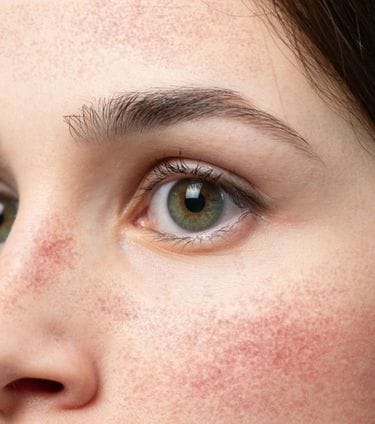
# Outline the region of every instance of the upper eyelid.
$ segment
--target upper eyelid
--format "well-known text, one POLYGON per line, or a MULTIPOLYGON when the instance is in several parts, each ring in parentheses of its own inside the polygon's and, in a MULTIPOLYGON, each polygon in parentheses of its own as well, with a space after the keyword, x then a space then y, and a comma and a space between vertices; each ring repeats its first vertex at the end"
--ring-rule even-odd
MULTIPOLYGON (((153 186, 158 183, 163 181, 170 176, 176 175, 195 176, 201 178, 207 178, 211 177, 211 181, 215 179, 214 175, 214 168, 208 169, 204 172, 201 172, 203 166, 201 167, 199 162, 196 163, 197 168, 193 169, 186 165, 186 161, 180 159, 176 159, 176 161, 171 160, 164 161, 156 165, 151 172, 148 177, 149 183, 153 186), (151 174, 154 176, 151 181, 151 174)), ((146 192, 148 190, 148 186, 147 181, 143 188, 146 192)), ((216 175, 216 179, 220 179, 221 174, 217 172, 216 175)))
POLYGON ((246 199, 247 206, 253 205, 253 212, 259 216, 263 216, 265 212, 274 208, 273 200, 257 187, 249 182, 246 182, 247 189, 239 187, 239 183, 240 177, 236 176, 231 172, 199 161, 180 159, 182 158, 171 158, 156 165, 150 173, 154 178, 149 175, 145 183, 141 187, 142 191, 147 192, 154 190, 159 185, 166 182, 169 177, 176 175, 182 175, 189 176, 216 182, 233 197, 237 195, 239 199, 241 193, 244 199, 246 199), (192 164, 191 168, 188 164, 192 164))

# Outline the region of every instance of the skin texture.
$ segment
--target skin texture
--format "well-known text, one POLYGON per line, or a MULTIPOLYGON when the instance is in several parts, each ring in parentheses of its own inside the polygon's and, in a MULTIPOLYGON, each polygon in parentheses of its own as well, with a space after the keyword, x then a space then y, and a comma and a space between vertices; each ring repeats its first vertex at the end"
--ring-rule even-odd
POLYGON ((364 132, 342 107, 328 103, 310 85, 293 54, 268 27, 252 2, 188 0, 166 1, 105 0, 91 1, 9 1, 0 2, 0 157, 2 185, 20 199, 20 209, 10 235, 0 249, 0 422, 31 423, 241 423, 369 424, 375 422, 375 222, 374 159, 363 146, 370 145, 370 135, 364 132), (248 216, 237 230, 201 249, 163 241, 146 229, 150 220, 138 220, 128 211, 138 207, 135 192, 156 161, 179 156, 225 169, 256 185, 274 201, 275 209, 261 220, 248 216), (320 159, 311 159, 289 145, 275 141, 254 128, 218 118, 184 123, 167 128, 127 136, 126 143, 97 145, 74 142, 62 117, 77 112, 82 104, 114 93, 180 85, 230 88, 299 131, 320 159), (63 391, 36 390, 38 383, 9 391, 9 384, 23 378, 55 380, 64 386, 63 391))

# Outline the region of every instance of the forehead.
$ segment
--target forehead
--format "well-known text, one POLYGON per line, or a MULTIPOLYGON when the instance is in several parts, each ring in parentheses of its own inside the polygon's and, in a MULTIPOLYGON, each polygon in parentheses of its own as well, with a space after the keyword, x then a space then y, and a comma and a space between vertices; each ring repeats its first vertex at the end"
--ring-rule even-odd
MULTIPOLYGON (((295 125, 305 121, 306 104, 310 102, 310 110, 322 101, 312 92, 293 55, 271 32, 262 13, 251 0, 123 0, 1 0, 0 5, 0 103, 2 110, 0 117, 0 146, 8 148, 8 156, 28 155, 27 149, 40 149, 43 153, 47 144, 53 147, 56 139, 66 140, 67 129, 62 117, 76 112, 83 103, 89 104, 93 100, 120 92, 162 87, 189 86, 218 87, 231 89, 254 101, 261 108, 295 125), (24 143, 26 134, 28 143, 24 143)), ((312 123, 311 130, 316 131, 312 123)))
POLYGON ((0 42, 1 71, 11 68, 14 76, 20 79, 32 76, 54 79, 59 76, 79 77, 84 72, 97 72, 105 66, 107 71, 114 62, 131 61, 147 66, 151 63, 164 67, 172 65, 190 67, 195 64, 220 65, 225 64, 235 68, 239 61, 238 56, 239 50, 252 47, 250 67, 256 69, 255 62, 261 60, 260 50, 264 43, 259 28, 261 24, 254 6, 250 2, 215 0, 207 2, 202 0, 176 0, 172 2, 164 0, 130 0, 28 1, 7 1, 1 3, 0 42))

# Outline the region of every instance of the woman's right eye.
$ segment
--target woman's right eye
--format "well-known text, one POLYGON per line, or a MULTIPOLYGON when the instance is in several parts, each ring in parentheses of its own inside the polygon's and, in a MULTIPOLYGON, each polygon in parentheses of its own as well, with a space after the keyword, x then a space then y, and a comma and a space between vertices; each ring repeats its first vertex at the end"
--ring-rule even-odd
POLYGON ((17 212, 18 208, 18 201, 12 198, 5 195, 0 194, 0 243, 5 242, 10 232, 16 217, 17 212))

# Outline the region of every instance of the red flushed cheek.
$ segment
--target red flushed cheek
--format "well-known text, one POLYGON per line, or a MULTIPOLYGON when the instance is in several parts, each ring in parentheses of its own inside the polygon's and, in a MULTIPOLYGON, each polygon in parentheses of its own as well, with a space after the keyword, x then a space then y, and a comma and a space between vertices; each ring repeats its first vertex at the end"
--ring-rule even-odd
POLYGON ((230 320, 219 320, 214 327, 202 329, 200 333, 203 338, 200 343, 198 334, 186 336, 190 345, 200 344, 203 352, 209 353, 207 360, 190 375, 188 379, 191 386, 201 392, 215 388, 225 389, 225 382, 232 372, 248 373, 250 370, 254 387, 272 375, 284 376, 293 375, 304 381, 314 381, 317 374, 319 361, 326 353, 332 343, 337 338, 333 331, 327 334, 322 321, 322 330, 318 332, 308 326, 303 327, 302 323, 284 323, 280 315, 253 322, 244 319, 230 320), (208 370, 205 365, 212 363, 208 370), (218 378, 223 375, 224 379, 218 378))
POLYGON ((375 400, 375 383, 368 383, 375 380, 375 351, 374 312, 353 315, 348 313, 335 317, 305 317, 296 318, 280 313, 251 320, 240 317, 212 320, 212 322, 198 323, 187 333, 179 338, 175 350, 176 365, 169 369, 171 383, 177 393, 183 393, 194 402, 214 406, 212 413, 239 415, 258 417, 266 422, 274 422, 275 417, 287 417, 302 414, 307 419, 318 418, 322 412, 341 408, 343 414, 351 414, 350 408, 354 406, 354 411, 368 411, 375 400), (345 412, 346 405, 352 406, 345 412))

